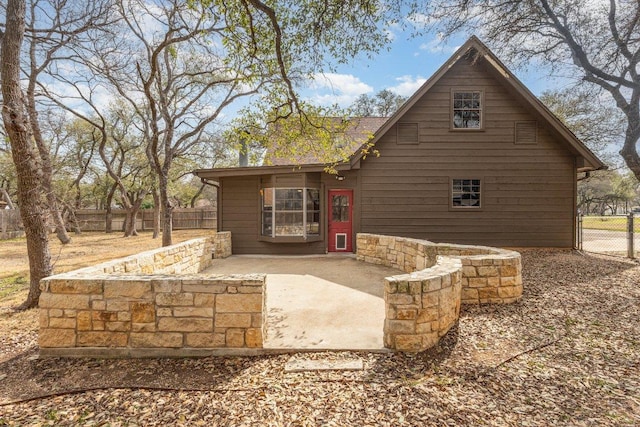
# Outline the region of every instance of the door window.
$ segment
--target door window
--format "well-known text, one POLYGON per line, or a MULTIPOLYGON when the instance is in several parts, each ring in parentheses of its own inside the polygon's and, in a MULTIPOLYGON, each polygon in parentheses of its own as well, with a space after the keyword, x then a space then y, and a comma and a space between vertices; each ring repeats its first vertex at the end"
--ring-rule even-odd
POLYGON ((332 222, 349 222, 349 197, 346 195, 332 195, 332 222))

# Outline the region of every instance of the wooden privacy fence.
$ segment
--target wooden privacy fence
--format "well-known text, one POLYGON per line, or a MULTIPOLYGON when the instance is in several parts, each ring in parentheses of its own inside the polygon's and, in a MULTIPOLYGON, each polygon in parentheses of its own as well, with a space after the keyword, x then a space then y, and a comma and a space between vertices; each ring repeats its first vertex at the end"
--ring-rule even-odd
POLYGON ((21 220, 19 210, 15 209, 0 209, 0 240, 10 239, 13 238, 20 237, 24 234, 21 220))
MULTIPOLYGON (((216 210, 213 208, 176 208, 173 212, 173 230, 188 229, 216 229, 217 224, 216 217, 216 210)), ((76 211, 75 215, 82 231, 106 231, 106 210, 93 210, 85 209, 76 211)), ((143 231, 153 229, 153 210, 140 210, 136 218, 136 228, 143 231)), ((126 215, 126 211, 121 209, 112 209, 112 230, 117 231, 123 229, 123 225, 126 215)))

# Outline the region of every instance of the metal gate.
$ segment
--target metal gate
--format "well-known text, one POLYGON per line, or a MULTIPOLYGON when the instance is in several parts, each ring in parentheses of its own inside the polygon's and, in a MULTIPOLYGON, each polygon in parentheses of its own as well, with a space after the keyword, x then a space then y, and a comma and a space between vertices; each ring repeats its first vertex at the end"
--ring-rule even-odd
POLYGON ((576 219, 576 248, 588 252, 601 253, 609 255, 626 257, 634 259, 640 257, 640 241, 636 240, 640 234, 640 221, 636 221, 633 213, 625 215, 596 216, 579 214, 576 219))

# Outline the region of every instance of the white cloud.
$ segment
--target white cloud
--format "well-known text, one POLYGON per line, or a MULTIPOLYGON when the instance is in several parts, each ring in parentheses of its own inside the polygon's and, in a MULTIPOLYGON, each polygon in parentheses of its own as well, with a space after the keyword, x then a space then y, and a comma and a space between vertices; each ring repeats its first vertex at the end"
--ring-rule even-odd
POLYGON ((411 96, 426 82, 426 78, 419 76, 415 76, 405 75, 400 77, 396 78, 397 84, 394 86, 388 87, 388 91, 389 90, 399 95, 404 96, 411 96))
POLYGON ((413 13, 405 19, 416 28, 423 29, 432 24, 436 22, 432 17, 426 14, 420 13, 413 13))
POLYGON ((441 35, 437 35, 435 38, 427 42, 421 44, 419 47, 420 50, 425 50, 431 53, 438 53, 451 54, 457 50, 461 46, 448 46, 441 35))
POLYGON ((312 97, 314 102, 323 105, 329 105, 336 104, 345 107, 351 104, 359 95, 367 93, 373 92, 373 87, 363 82, 357 77, 350 74, 328 73, 318 73, 314 75, 311 88, 317 91, 312 97))
POLYGON ((385 28, 384 31, 388 40, 391 42, 395 41, 397 37, 397 34, 390 28, 385 28))

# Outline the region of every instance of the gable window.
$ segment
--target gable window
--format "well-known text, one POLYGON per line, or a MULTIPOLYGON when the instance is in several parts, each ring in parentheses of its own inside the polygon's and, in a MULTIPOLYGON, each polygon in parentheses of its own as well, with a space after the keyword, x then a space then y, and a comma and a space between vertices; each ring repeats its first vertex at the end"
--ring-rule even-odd
POLYGON ((481 179, 452 179, 451 196, 451 206, 454 208, 481 208, 481 179))
POLYGON ((261 235, 269 237, 303 237, 319 235, 320 213, 320 198, 318 189, 306 188, 265 188, 261 190, 262 200, 262 222, 261 235))
POLYGON ((452 129, 482 129, 482 91, 470 91, 454 90, 452 93, 452 129))

